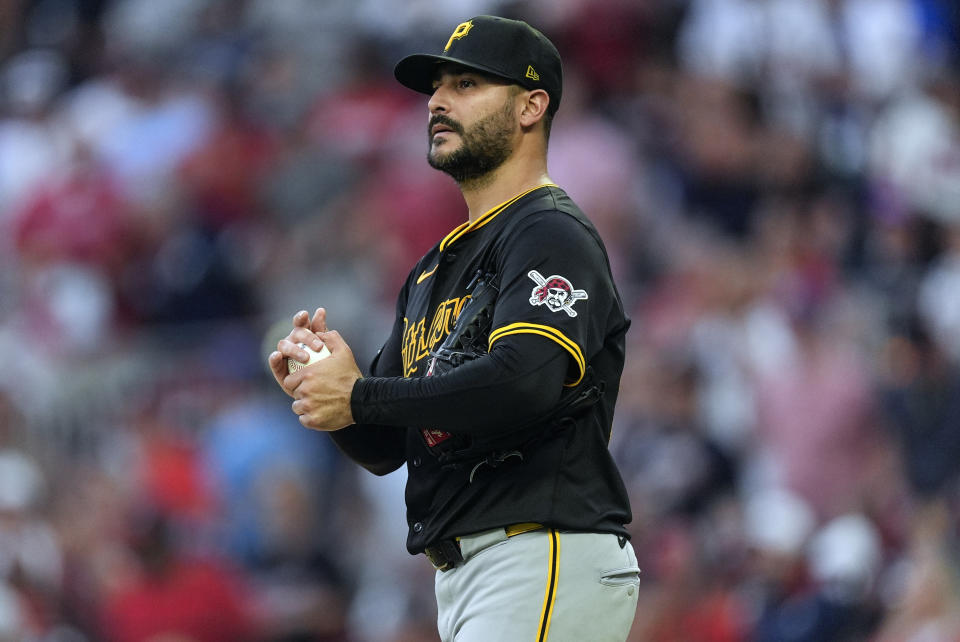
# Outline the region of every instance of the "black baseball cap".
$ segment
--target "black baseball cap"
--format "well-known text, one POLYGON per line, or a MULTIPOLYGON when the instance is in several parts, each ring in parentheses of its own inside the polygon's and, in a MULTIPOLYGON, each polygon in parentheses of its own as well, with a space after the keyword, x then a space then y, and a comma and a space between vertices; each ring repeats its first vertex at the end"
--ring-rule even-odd
POLYGON ((433 91, 434 76, 437 64, 446 62, 455 63, 503 78, 529 89, 544 89, 550 97, 548 112, 555 113, 559 105, 562 93, 562 68, 560 56, 555 46, 539 31, 522 21, 482 14, 456 26, 441 54, 414 54, 401 59, 394 68, 394 75, 400 83, 416 91, 430 95, 433 91))

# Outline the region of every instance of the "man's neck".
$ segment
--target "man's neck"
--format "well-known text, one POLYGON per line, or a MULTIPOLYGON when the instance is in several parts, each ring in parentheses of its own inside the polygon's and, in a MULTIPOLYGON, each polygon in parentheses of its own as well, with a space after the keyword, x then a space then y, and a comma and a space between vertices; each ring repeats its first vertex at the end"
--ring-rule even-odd
POLYGON ((545 163, 532 163, 527 159, 515 156, 510 158, 488 175, 459 185, 469 211, 469 223, 474 221, 495 207, 509 200, 515 196, 538 186, 553 183, 546 171, 545 163))

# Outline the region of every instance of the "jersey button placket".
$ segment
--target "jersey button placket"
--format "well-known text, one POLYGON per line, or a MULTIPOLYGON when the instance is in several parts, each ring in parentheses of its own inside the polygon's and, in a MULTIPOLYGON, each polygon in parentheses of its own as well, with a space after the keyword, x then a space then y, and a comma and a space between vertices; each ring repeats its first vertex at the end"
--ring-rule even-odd
POLYGON ((413 457, 412 462, 411 462, 414 467, 420 467, 422 463, 422 458, 418 455, 417 455, 413 457))

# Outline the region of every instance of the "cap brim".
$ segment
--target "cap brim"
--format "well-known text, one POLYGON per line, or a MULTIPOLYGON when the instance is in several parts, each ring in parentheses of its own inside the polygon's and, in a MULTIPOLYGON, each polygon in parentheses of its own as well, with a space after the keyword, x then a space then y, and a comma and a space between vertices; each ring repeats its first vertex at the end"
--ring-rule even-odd
POLYGON ((434 90, 433 84, 437 65, 443 63, 452 63, 457 64, 505 79, 510 82, 518 82, 503 75, 503 73, 489 67, 457 58, 437 55, 423 54, 414 54, 401 59, 396 65, 394 71, 395 78, 403 85, 418 92, 430 95, 434 90))

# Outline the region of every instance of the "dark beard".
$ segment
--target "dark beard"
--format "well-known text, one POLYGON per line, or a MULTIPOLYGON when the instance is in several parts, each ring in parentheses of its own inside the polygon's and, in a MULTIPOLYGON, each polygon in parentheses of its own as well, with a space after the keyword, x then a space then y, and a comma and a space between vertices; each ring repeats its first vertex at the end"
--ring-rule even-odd
POLYGON ((459 184, 475 182, 488 176, 508 158, 513 150, 510 139, 514 124, 512 101, 506 101, 504 108, 482 119, 467 131, 458 123, 442 115, 437 115, 430 119, 429 128, 439 123, 451 127, 461 138, 461 146, 454 151, 442 156, 434 155, 432 151, 432 142, 427 157, 430 166, 448 174, 459 184))

